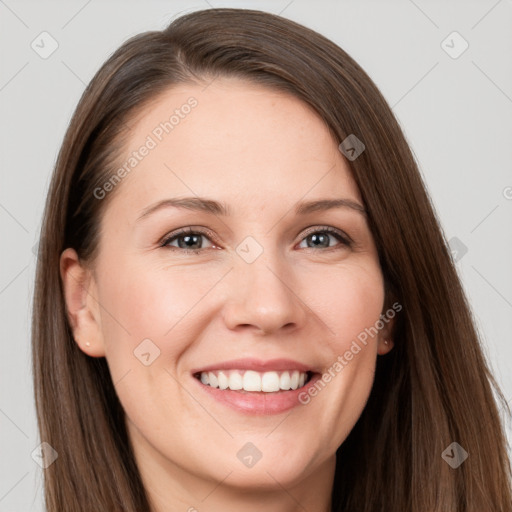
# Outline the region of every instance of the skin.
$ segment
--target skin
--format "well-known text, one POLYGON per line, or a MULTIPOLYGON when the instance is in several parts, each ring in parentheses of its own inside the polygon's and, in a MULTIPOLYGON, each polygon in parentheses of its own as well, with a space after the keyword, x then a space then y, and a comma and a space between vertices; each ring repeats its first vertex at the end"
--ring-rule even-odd
POLYGON ((199 103, 117 186, 102 219, 99 255, 92 268, 80 263, 74 249, 66 249, 61 256, 61 272, 70 322, 81 350, 92 357, 106 357, 116 390, 124 409, 136 459, 154 511, 194 510, 215 512, 228 509, 246 511, 295 511, 299 505, 312 512, 329 511, 336 452, 363 411, 372 386, 377 357, 392 349, 391 321, 308 403, 282 413, 256 416, 236 411, 208 396, 193 379, 191 369, 245 356, 265 360, 284 356, 326 371, 366 327, 373 326, 385 310, 383 278, 375 245, 364 214, 348 207, 296 216, 294 210, 296 202, 342 197, 363 204, 347 162, 321 119, 305 104, 291 96, 239 80, 218 78, 210 85, 181 85, 163 93, 133 121, 123 163, 171 113, 193 95, 199 103), (162 209, 137 222, 144 209, 163 199, 195 195, 225 202, 233 212, 229 217, 175 208, 162 209), (169 233, 188 226, 208 228, 216 237, 199 237, 200 253, 185 253, 175 238, 167 248, 157 243, 169 233), (142 340, 150 338, 161 354, 147 367, 133 353, 142 340), (235 250, 250 235, 264 250, 250 265, 235 250), (246 468, 235 455, 249 441, 263 454, 254 467, 246 468), (354 241, 351 247, 321 229, 326 225, 339 229, 354 241), (316 247, 305 232, 310 226, 325 237, 316 247))

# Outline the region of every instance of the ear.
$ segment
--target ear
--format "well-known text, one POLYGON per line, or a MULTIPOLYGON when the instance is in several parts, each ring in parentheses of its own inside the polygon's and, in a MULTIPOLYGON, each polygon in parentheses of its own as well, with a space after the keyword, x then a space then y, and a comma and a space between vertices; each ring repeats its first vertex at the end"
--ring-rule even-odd
POLYGON ((384 355, 391 351, 394 346, 394 328, 396 311, 394 307, 396 303, 393 306, 384 310, 380 317, 379 327, 380 327, 377 342, 377 351, 378 355, 384 355))
POLYGON ((75 250, 68 247, 60 256, 60 273, 63 285, 67 314, 75 342, 83 352, 92 357, 101 357, 105 356, 103 337, 101 327, 101 320, 95 280, 91 270, 82 265, 75 250))

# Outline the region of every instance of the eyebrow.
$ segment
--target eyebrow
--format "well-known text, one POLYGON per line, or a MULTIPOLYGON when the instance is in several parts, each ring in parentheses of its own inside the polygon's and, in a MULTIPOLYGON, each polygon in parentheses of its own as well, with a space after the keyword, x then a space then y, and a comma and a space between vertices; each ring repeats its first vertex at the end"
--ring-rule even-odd
MULTIPOLYGON (((171 207, 203 212, 221 216, 232 216, 231 209, 224 203, 205 198, 197 197, 183 197, 181 198, 171 198, 162 200, 144 209, 138 218, 137 222, 162 209, 171 207)), ((295 215, 306 215, 313 212, 324 211, 340 208, 348 208, 366 215, 366 209, 359 203, 350 199, 340 198, 334 199, 326 199, 297 203, 295 207, 295 215)))

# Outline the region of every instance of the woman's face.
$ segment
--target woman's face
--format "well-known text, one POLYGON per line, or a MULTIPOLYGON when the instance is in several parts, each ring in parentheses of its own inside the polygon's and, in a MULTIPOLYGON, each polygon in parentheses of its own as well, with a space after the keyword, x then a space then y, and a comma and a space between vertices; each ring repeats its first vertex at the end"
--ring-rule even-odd
POLYGON ((129 125, 133 127, 118 168, 127 163, 120 182, 97 191, 98 199, 114 193, 102 219, 99 255, 92 274, 81 274, 70 249, 62 257, 62 273, 75 336, 82 350, 93 357, 105 356, 123 408, 137 460, 148 485, 157 487, 156 481, 205 482, 205 496, 213 481, 224 481, 222 486, 293 489, 305 478, 322 478, 331 485, 336 451, 358 420, 371 390, 377 355, 386 353, 392 344, 385 345, 387 326, 361 343, 362 333, 376 324, 384 310, 383 279, 375 246, 362 207, 362 199, 345 160, 321 119, 296 98, 245 82, 218 78, 210 86, 180 85, 162 95, 129 125), (307 206, 312 202, 344 199, 337 207, 307 206), (88 293, 78 300, 78 284, 87 275, 88 293), (285 388, 301 386, 304 373, 313 380, 296 390, 285 388), (330 370, 329 383, 319 379, 330 370), (184 206, 169 204, 179 198, 184 206), (73 309, 82 300, 85 307, 73 309), (184 228, 192 233, 178 234, 184 228))

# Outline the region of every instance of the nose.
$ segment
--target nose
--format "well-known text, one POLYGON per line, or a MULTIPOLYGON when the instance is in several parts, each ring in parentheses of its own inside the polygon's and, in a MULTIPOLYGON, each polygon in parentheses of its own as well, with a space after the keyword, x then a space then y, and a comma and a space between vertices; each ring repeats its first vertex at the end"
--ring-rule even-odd
POLYGON ((261 334, 272 334, 284 328, 288 333, 303 326, 308 314, 308 307, 300 296, 300 284, 289 265, 283 259, 282 255, 276 254, 270 255, 269 251, 265 251, 262 255, 250 264, 240 258, 235 262, 235 266, 229 277, 229 282, 225 283, 230 289, 225 291, 227 299, 223 311, 224 322, 228 328, 235 330, 251 328, 261 334))

